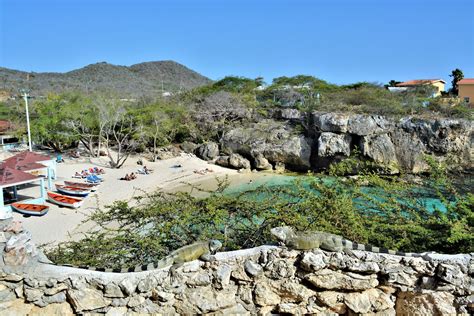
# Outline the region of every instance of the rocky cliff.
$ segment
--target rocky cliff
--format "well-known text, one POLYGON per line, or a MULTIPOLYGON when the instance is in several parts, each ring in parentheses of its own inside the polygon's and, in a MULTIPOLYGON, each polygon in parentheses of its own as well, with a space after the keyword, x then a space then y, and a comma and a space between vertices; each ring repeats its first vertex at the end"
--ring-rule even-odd
POLYGON ((313 112, 309 114, 293 109, 282 109, 273 114, 274 120, 266 120, 246 126, 239 127, 229 131, 221 139, 221 151, 222 155, 239 154, 249 161, 251 167, 257 169, 267 169, 284 164, 288 169, 298 171, 326 169, 330 163, 356 155, 359 159, 372 162, 372 164, 389 173, 405 172, 410 173, 421 173, 429 169, 424 157, 429 154, 439 161, 449 161, 451 166, 455 165, 463 169, 472 169, 474 165, 474 122, 460 119, 424 119, 409 117, 393 119, 377 115, 367 115, 313 112))
POLYGON ((355 313, 392 315, 396 313, 404 315, 448 315, 473 312, 473 291, 474 259, 473 254, 447 255, 427 254, 424 259, 377 254, 357 250, 352 254, 326 252, 319 250, 304 252, 289 250, 273 246, 266 246, 238 251, 218 253, 215 262, 207 263, 196 261, 190 262, 178 269, 175 279, 171 280, 168 269, 123 274, 96 272, 48 264, 29 240, 28 234, 17 225, 0 222, 0 226, 6 226, 5 240, 1 240, 0 293, 0 315, 54 315, 90 314, 123 315, 132 312, 170 314, 191 314, 206 313, 223 315, 232 314, 259 314, 282 313, 301 314, 310 313, 334 315, 355 313))

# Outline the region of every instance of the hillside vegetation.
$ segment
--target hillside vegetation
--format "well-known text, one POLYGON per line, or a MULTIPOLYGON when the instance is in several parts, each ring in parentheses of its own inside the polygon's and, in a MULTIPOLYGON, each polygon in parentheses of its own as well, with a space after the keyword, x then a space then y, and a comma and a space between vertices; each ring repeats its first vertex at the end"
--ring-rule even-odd
POLYGON ((89 65, 82 68, 64 73, 30 73, 0 67, 0 88, 15 94, 22 88, 29 88, 34 96, 46 95, 51 92, 60 93, 70 91, 89 93, 105 93, 125 98, 154 97, 161 95, 162 91, 175 92, 181 90, 187 90, 204 85, 209 84, 211 80, 188 68, 173 61, 159 61, 155 62, 147 62, 133 65, 128 67, 109 64, 104 62, 89 65))

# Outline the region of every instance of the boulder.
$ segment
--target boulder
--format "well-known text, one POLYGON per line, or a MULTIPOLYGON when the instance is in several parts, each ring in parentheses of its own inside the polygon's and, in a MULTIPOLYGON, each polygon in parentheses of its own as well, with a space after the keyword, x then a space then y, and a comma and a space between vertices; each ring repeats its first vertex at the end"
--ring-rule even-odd
POLYGON ((209 143, 202 144, 196 148, 195 152, 198 157, 202 159, 207 161, 215 159, 219 154, 219 147, 217 143, 213 142, 207 142, 209 143))
POLYGON ((32 257, 37 256, 38 252, 35 245, 31 241, 31 232, 23 232, 10 237, 7 242, 4 249, 3 258, 5 264, 15 266, 24 265, 28 263, 32 257))
POLYGON ((104 298, 101 292, 91 289, 86 288, 81 290, 69 290, 67 293, 68 299, 71 304, 76 312, 87 311, 102 308, 109 305, 110 301, 104 298))
POLYGON ((237 169, 249 169, 251 168, 250 161, 239 154, 232 153, 229 157, 229 166, 234 168, 237 169))
POLYGON ((281 300, 280 296, 275 293, 275 292, 271 290, 270 286, 266 283, 262 282, 258 282, 260 283, 257 283, 255 288, 254 293, 255 304, 259 306, 269 306, 280 304, 281 300))
POLYGON ((395 304, 391 299, 389 295, 378 289, 369 289, 359 293, 356 292, 345 295, 344 300, 345 304, 355 313, 363 313, 388 311, 387 315, 388 314, 395 314, 392 308, 395 304))
POLYGON ((347 134, 337 134, 330 132, 322 132, 318 139, 318 156, 325 157, 339 155, 349 156, 350 152, 351 136, 347 134))
POLYGON ((194 152, 199 145, 192 142, 187 141, 180 144, 180 146, 181 150, 186 153, 194 153, 194 152))
POLYGON ((229 156, 220 156, 215 160, 215 164, 224 167, 229 167, 229 156))
POLYGON ((312 119, 316 132, 334 132, 343 133, 347 132, 348 124, 349 119, 347 114, 333 113, 328 113, 312 112, 312 119))
POLYGON ((298 109, 286 108, 284 109, 279 109, 275 111, 273 116, 277 119, 288 120, 299 121, 303 119, 303 114, 298 109))
POLYGON ((451 293, 444 292, 418 293, 408 292, 403 292, 398 294, 398 296, 395 309, 397 314, 404 315, 457 315, 456 309, 454 306, 454 297, 451 293))
POLYGON ((229 284, 230 282, 230 280, 232 269, 229 265, 225 264, 221 265, 216 269, 215 275, 215 279, 220 286, 223 287, 229 284))
POLYGON ((385 117, 377 115, 351 115, 348 120, 347 128, 347 132, 353 134, 360 136, 372 135, 373 134, 386 133, 393 129, 394 125, 392 121, 387 120, 385 117))
POLYGON ((263 155, 262 153, 257 153, 253 158, 253 163, 255 168, 259 170, 272 170, 273 168, 273 167, 269 162, 263 155))
POLYGON ((244 266, 246 273, 253 277, 256 277, 262 274, 263 273, 263 269, 261 265, 250 260, 246 260, 244 266))
POLYGON ((280 173, 284 173, 286 169, 285 164, 281 162, 276 162, 275 165, 275 172, 280 173))
POLYGON ((74 315, 73 311, 71 307, 68 303, 64 302, 62 303, 56 303, 50 304, 42 308, 38 307, 33 307, 29 313, 27 314, 30 316, 54 315, 58 315, 65 316, 74 315))
POLYGON ((376 274, 366 275, 362 275, 350 272, 344 273, 337 271, 329 270, 331 269, 324 269, 320 270, 306 276, 306 280, 318 288, 324 289, 355 290, 360 290, 369 289, 375 287, 379 284, 376 274))
POLYGON ((390 168, 394 172, 398 171, 397 168, 398 162, 396 158, 396 154, 395 147, 390 137, 386 134, 381 134, 377 135, 364 136, 361 140, 360 147, 362 154, 370 158, 374 161, 382 165, 390 168))
POLYGON ((106 297, 113 298, 122 298, 125 296, 120 288, 117 284, 113 283, 110 283, 105 286, 104 296, 106 297))
POLYGON ((185 300, 189 305, 188 309, 182 309, 177 313, 182 313, 186 314, 199 312, 202 313, 207 313, 212 312, 231 307, 236 305, 235 297, 237 289, 236 287, 229 287, 223 290, 219 291, 214 291, 209 287, 199 287, 201 288, 190 289, 186 292, 185 296, 185 300))

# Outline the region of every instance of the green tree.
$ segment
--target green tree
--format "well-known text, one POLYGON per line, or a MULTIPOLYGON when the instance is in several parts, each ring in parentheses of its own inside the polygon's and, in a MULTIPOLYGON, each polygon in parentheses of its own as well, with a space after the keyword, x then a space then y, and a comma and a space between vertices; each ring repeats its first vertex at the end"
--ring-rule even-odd
POLYGON ((155 161, 157 157, 156 158, 157 149, 162 146, 168 145, 174 142, 180 142, 190 133, 193 128, 193 124, 189 119, 189 113, 183 106, 170 102, 156 102, 136 110, 138 118, 143 126, 143 135, 145 143, 149 146, 151 146, 152 156, 152 160, 155 161))
POLYGON ((66 148, 71 147, 74 142, 80 140, 80 137, 70 129, 68 122, 75 119, 75 109, 79 107, 80 99, 77 95, 67 94, 69 95, 60 95, 50 94, 45 100, 41 100, 33 103, 31 107, 31 126, 32 136, 36 143, 45 145, 58 152, 62 151, 66 148))
POLYGON ((450 90, 451 94, 457 96, 458 94, 458 82, 464 78, 463 72, 459 68, 455 68, 457 69, 453 70, 450 76, 451 77, 453 78, 451 82, 452 83, 452 87, 450 90))
POLYGON ((383 86, 388 87, 396 87, 397 85, 398 84, 402 82, 400 81, 395 80, 391 80, 388 82, 389 83, 383 86))

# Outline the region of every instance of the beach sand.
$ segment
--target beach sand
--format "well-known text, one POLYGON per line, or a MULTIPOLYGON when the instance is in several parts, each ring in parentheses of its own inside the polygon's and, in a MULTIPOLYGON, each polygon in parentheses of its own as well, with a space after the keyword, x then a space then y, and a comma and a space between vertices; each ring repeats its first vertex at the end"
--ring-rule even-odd
MULTIPOLYGON (((127 200, 132 201, 134 197, 158 190, 169 192, 184 191, 190 192, 191 188, 187 184, 198 184, 204 189, 211 190, 216 188, 217 184, 216 177, 223 178, 227 176, 232 184, 248 182, 252 179, 263 175, 253 173, 241 174, 234 170, 221 167, 202 160, 191 154, 183 154, 179 157, 153 162, 144 161, 145 165, 154 171, 148 175, 139 174, 135 180, 129 181, 118 180, 126 174, 133 172, 137 173, 137 169, 142 168, 137 163, 137 157, 130 157, 121 169, 112 169, 107 167, 108 159, 104 158, 81 159, 83 160, 68 159, 63 163, 57 165, 58 178, 53 183, 63 184, 63 180, 76 181, 82 181, 71 177, 75 172, 95 166, 105 169, 103 177, 105 181, 98 187, 97 191, 89 195, 82 206, 78 209, 73 209, 62 207, 46 202, 51 207, 47 215, 40 217, 26 217, 14 212, 14 219, 22 221, 25 228, 31 232, 33 241, 37 244, 44 244, 53 245, 63 241, 80 239, 85 231, 94 227, 91 223, 81 224, 94 209, 108 205, 117 200, 127 200), (195 170, 204 170, 208 168, 214 171, 203 174, 194 173, 195 170), (181 165, 178 169, 175 165, 181 165)), ((38 194, 39 187, 30 189, 38 194)), ((193 194, 200 195, 197 191, 193 189, 193 194)))

